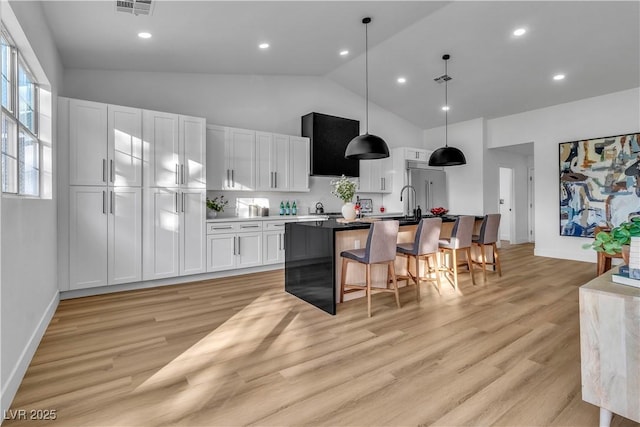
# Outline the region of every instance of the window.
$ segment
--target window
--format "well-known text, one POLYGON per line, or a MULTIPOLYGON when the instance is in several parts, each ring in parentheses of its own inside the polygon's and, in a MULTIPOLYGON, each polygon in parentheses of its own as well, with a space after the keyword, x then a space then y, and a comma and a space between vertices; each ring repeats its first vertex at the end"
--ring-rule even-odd
POLYGON ((21 57, 4 26, 0 36, 1 45, 2 77, 1 157, 2 161, 2 192, 27 196, 40 196, 40 172, 41 148, 41 143, 38 137, 38 87, 28 67, 21 57))

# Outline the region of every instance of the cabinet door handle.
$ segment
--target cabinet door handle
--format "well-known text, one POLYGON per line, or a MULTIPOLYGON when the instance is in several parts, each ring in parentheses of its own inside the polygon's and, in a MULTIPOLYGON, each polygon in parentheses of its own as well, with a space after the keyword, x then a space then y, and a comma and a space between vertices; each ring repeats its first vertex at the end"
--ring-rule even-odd
POLYGON ((103 159, 102 162, 102 178, 103 182, 107 182, 106 173, 106 159, 103 159))
POLYGON ((111 198, 110 203, 111 201, 110 212, 112 214, 114 214, 115 210, 115 191, 112 190, 111 193, 111 198))
POLYGON ((110 182, 114 183, 114 162, 112 158, 110 161, 110 182))
POLYGON ((275 185, 274 172, 270 172, 270 188, 274 188, 275 185))
POLYGON ((274 187, 277 188, 278 188, 277 177, 277 172, 274 172, 274 187))
POLYGON ((185 211, 185 192, 182 192, 182 209, 181 209, 184 214, 185 211))
POLYGON ((239 227, 242 229, 249 228, 258 228, 261 226, 257 225, 243 225, 239 227))
POLYGON ((237 251, 237 255, 240 255, 241 253, 241 243, 240 236, 237 236, 237 243, 238 241, 237 247, 238 245, 237 251))
POLYGON ((181 183, 184 184, 185 184, 185 171, 184 164, 182 164, 180 165, 181 171, 181 183))
POLYGON ((176 191, 175 196, 175 212, 178 213, 179 211, 179 205, 178 194, 176 191))
POLYGON ((236 236, 234 236, 233 239, 234 240, 233 245, 233 255, 237 255, 236 250, 236 236))
POLYGON ((226 181, 224 186, 227 187, 229 187, 230 178, 229 177, 229 169, 227 169, 226 172, 226 181))
POLYGON ((102 208, 103 214, 106 214, 106 191, 102 191, 103 195, 102 200, 102 208))
POLYGON ((234 228, 231 226, 225 226, 227 227, 212 227, 213 230, 222 230, 230 229, 234 228))
POLYGON ((282 234, 282 242, 283 242, 282 246, 282 250, 286 251, 286 243, 285 236, 286 235, 282 234))
POLYGON ((235 169, 231 169, 231 176, 232 186, 235 187, 234 170, 235 169))
POLYGON ((179 165, 177 164, 175 164, 175 183, 178 184, 179 184, 179 165))

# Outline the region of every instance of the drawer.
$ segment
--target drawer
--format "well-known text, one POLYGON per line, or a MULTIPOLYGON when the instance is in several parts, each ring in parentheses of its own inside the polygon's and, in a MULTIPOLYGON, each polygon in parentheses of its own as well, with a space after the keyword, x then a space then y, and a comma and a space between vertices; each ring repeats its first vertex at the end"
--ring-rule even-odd
POLYGON ((284 230, 285 226, 285 221, 265 221, 264 224, 264 230, 284 230))
POLYGON ((247 222, 213 222, 207 223, 207 235, 226 233, 251 232, 260 231, 263 229, 261 221, 249 221, 247 222))

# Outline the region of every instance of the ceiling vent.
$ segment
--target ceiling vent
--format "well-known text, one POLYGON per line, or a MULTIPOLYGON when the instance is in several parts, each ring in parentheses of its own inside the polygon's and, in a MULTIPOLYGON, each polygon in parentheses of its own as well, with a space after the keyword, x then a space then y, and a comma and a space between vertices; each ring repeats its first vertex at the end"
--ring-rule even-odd
POLYGON ((438 77, 434 79, 435 82, 442 83, 452 80, 452 79, 453 78, 446 74, 443 75, 438 77))
POLYGON ((116 11, 136 15, 151 15, 152 9, 152 0, 116 0, 116 11))

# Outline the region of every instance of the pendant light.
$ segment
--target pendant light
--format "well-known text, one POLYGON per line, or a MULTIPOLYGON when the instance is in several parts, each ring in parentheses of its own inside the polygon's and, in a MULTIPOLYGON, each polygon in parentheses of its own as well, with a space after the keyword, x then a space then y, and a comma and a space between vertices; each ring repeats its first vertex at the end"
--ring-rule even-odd
POLYGON ((380 137, 368 133, 368 30, 367 32, 368 25, 371 21, 371 17, 365 17, 362 21, 365 26, 365 71, 366 105, 365 134, 357 136, 350 141, 345 152, 345 158, 359 160, 368 160, 385 158, 389 157, 389 150, 385 141, 380 137))
POLYGON ((451 77, 447 75, 447 62, 450 58, 450 55, 446 54, 441 58, 445 61, 445 74, 435 80, 439 82, 444 81, 445 85, 445 146, 437 149, 432 153, 428 162, 429 166, 454 166, 466 164, 466 159, 462 151, 457 148, 448 146, 448 111, 449 107, 448 102, 448 88, 447 84, 448 80, 451 80, 451 77))

